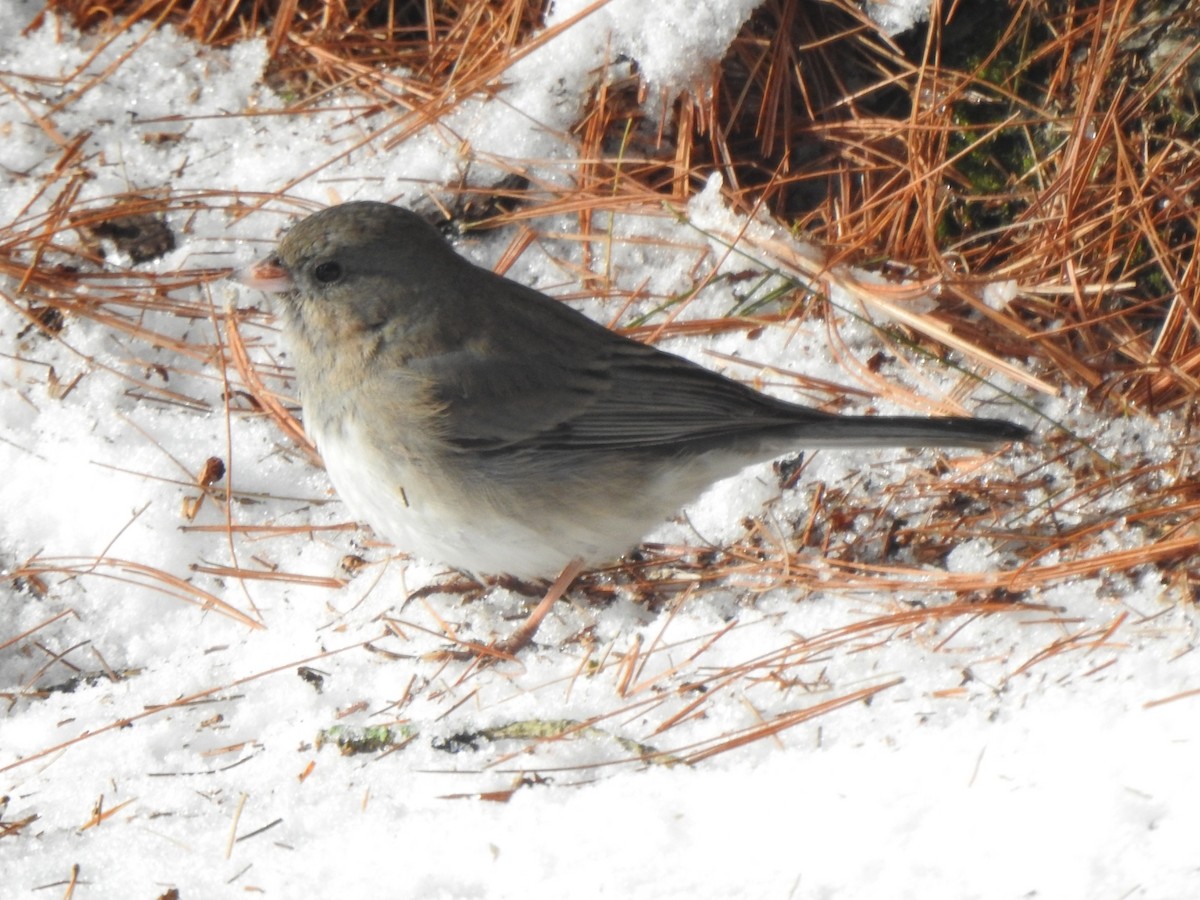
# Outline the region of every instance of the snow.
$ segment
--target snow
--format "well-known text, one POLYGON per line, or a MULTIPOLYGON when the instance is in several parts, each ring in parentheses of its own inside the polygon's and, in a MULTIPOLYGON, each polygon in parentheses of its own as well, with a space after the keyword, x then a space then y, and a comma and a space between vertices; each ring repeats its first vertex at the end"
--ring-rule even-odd
MULTIPOLYGON (((504 587, 482 596, 414 592, 445 574, 433 563, 398 559, 347 520, 324 475, 268 419, 242 406, 228 418, 216 366, 184 349, 225 346, 213 322, 224 306, 263 307, 263 299, 223 281, 177 291, 185 316, 162 299, 122 312, 161 337, 152 343, 86 316, 69 317, 58 341, 30 329, 10 271, 0 312, 0 569, 41 563, 43 574, 1 583, 0 680, 6 703, 0 730, 0 824, 33 821, 0 837, 0 896, 62 893, 78 865, 78 897, 224 896, 253 890, 275 896, 548 897, 1192 897, 1200 872, 1191 848, 1200 822, 1196 702, 1196 619, 1189 597, 1149 565, 1131 575, 1096 571, 1028 592, 1029 605, 982 615, 918 584, 833 590, 837 554, 789 546, 818 485, 845 492, 845 506, 894 490, 897 517, 928 520, 942 480, 932 454, 898 451, 811 455, 797 488, 782 493, 769 465, 722 483, 650 539, 695 555, 746 537, 745 518, 759 519, 764 553, 805 550, 811 590, 779 587, 755 572, 709 587, 687 566, 657 570, 667 602, 651 606, 629 586, 560 606, 519 661, 483 669, 425 656, 445 644, 439 621, 475 642, 510 634, 527 601, 504 587), (412 740, 394 751, 343 755, 317 737, 330 729, 385 726, 412 740), (194 476, 213 455, 230 466, 232 540, 219 497, 206 497, 193 521, 182 512, 201 495, 194 476), (199 606, 207 596, 231 604, 263 628, 199 606), (560 736, 538 741, 534 721, 560 736)), ((597 70, 630 56, 653 87, 676 91, 701 79, 754 7, 745 0, 644 4, 613 0, 517 64, 497 98, 469 100, 388 152, 372 143, 324 166, 388 120, 331 96, 323 113, 292 116, 261 81, 266 49, 258 40, 215 51, 139 25, 106 45, 53 19, 22 35, 39 4, 10 2, 0 14, 0 220, 14 233, 37 228, 64 180, 79 175, 73 209, 102 208, 115 193, 171 189, 175 250, 137 267, 110 246, 105 266, 138 287, 141 273, 242 265, 262 255, 290 220, 322 203, 359 198, 391 199, 427 210, 440 188, 468 175, 478 183, 528 158, 541 184, 569 184, 577 150, 564 130, 576 120, 597 70), (288 201, 233 215, 295 180, 288 201), (80 154, 55 176, 66 142, 86 133, 80 154)), ((713 271, 771 276, 761 241, 789 241, 798 256, 812 253, 766 221, 746 222, 724 206, 717 180, 685 206, 686 223, 660 209, 617 216, 591 265, 625 289, 643 285, 649 299, 629 312, 590 296, 577 305, 602 321, 648 315, 713 271)), ((841 364, 844 350, 866 360, 879 346, 878 331, 846 316, 835 353, 824 321, 669 340, 669 349, 791 397, 794 385, 770 366, 863 389, 841 364)), ((1023 500, 1030 518, 1051 505, 1062 523, 1112 516, 1093 552, 1136 548, 1143 535, 1116 513, 1137 498, 1133 486, 1066 502, 1072 473, 1054 451, 1031 446, 990 458, 949 454, 952 467, 984 466, 997 481, 1037 472, 1023 500)), ((1170 417, 1097 420, 1081 392, 1018 396, 1126 467, 1169 461, 1181 424, 1170 417)), ((536 221, 540 237, 507 273, 548 292, 579 294, 582 256, 567 216, 536 221)), ((962 536, 929 571, 984 577, 1024 564, 996 533, 962 536)), ((714 279, 679 314, 683 320, 724 316, 756 290, 757 279, 714 279)), ((932 397, 963 396, 953 372, 892 366, 882 374, 932 397)), ((261 315, 242 324, 259 365, 287 357, 261 315)), ((511 233, 460 239, 459 251, 489 264, 503 256, 511 233)), ((1043 421, 983 387, 966 403, 1038 425, 1043 421)), ((845 540, 880 541, 881 523, 849 515, 845 540)), ((891 400, 851 397, 850 410, 898 411, 891 400)), ((588 4, 556 2, 547 26, 566 21, 588 4)), ((1013 286, 997 285, 986 301, 1002 307, 1013 286)))

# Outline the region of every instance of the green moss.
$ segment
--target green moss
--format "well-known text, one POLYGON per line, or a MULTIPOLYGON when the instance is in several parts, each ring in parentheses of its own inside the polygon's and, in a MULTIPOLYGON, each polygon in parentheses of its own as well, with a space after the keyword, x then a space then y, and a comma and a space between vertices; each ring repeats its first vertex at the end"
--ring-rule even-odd
POLYGON ((332 744, 338 748, 343 755, 355 755, 361 753, 373 753, 398 747, 406 743, 417 733, 409 727, 372 726, 362 727, 337 725, 320 731, 315 744, 319 750, 326 744, 332 744))

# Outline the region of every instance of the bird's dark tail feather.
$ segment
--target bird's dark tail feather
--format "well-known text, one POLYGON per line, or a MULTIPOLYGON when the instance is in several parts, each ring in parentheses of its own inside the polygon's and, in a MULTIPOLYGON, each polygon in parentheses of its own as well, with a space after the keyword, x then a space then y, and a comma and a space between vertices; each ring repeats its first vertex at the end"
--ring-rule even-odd
POLYGON ((1023 442, 1030 438, 1032 432, 1023 426, 1003 420, 985 418, 885 416, 853 417, 832 417, 803 427, 797 434, 798 444, 807 447, 987 447, 1010 442, 1023 442))

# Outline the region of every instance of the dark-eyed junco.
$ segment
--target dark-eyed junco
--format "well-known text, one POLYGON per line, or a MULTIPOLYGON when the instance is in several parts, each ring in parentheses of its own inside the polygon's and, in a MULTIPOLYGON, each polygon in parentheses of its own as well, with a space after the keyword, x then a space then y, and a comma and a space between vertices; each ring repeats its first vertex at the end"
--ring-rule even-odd
POLYGON ((618 335, 560 302, 473 264, 456 254, 439 232, 411 211, 378 202, 350 202, 313 214, 287 232, 274 255, 242 274, 242 281, 278 296, 302 399, 305 428, 315 440, 337 490, 353 512, 406 552, 477 574, 552 577, 574 559, 593 564, 613 560, 710 484, 750 465, 806 447, 981 446, 1025 439, 1028 429, 996 419, 836 416, 769 397, 701 366, 618 335))

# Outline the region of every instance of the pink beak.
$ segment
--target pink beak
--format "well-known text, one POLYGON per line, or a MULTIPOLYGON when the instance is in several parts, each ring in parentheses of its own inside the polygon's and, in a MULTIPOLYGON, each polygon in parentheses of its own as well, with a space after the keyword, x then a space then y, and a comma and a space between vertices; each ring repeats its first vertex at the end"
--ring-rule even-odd
POLYGON ((267 293, 281 293, 289 290, 295 285, 290 275, 279 263, 276 259, 272 256, 237 271, 231 277, 237 282, 257 289, 267 293))

